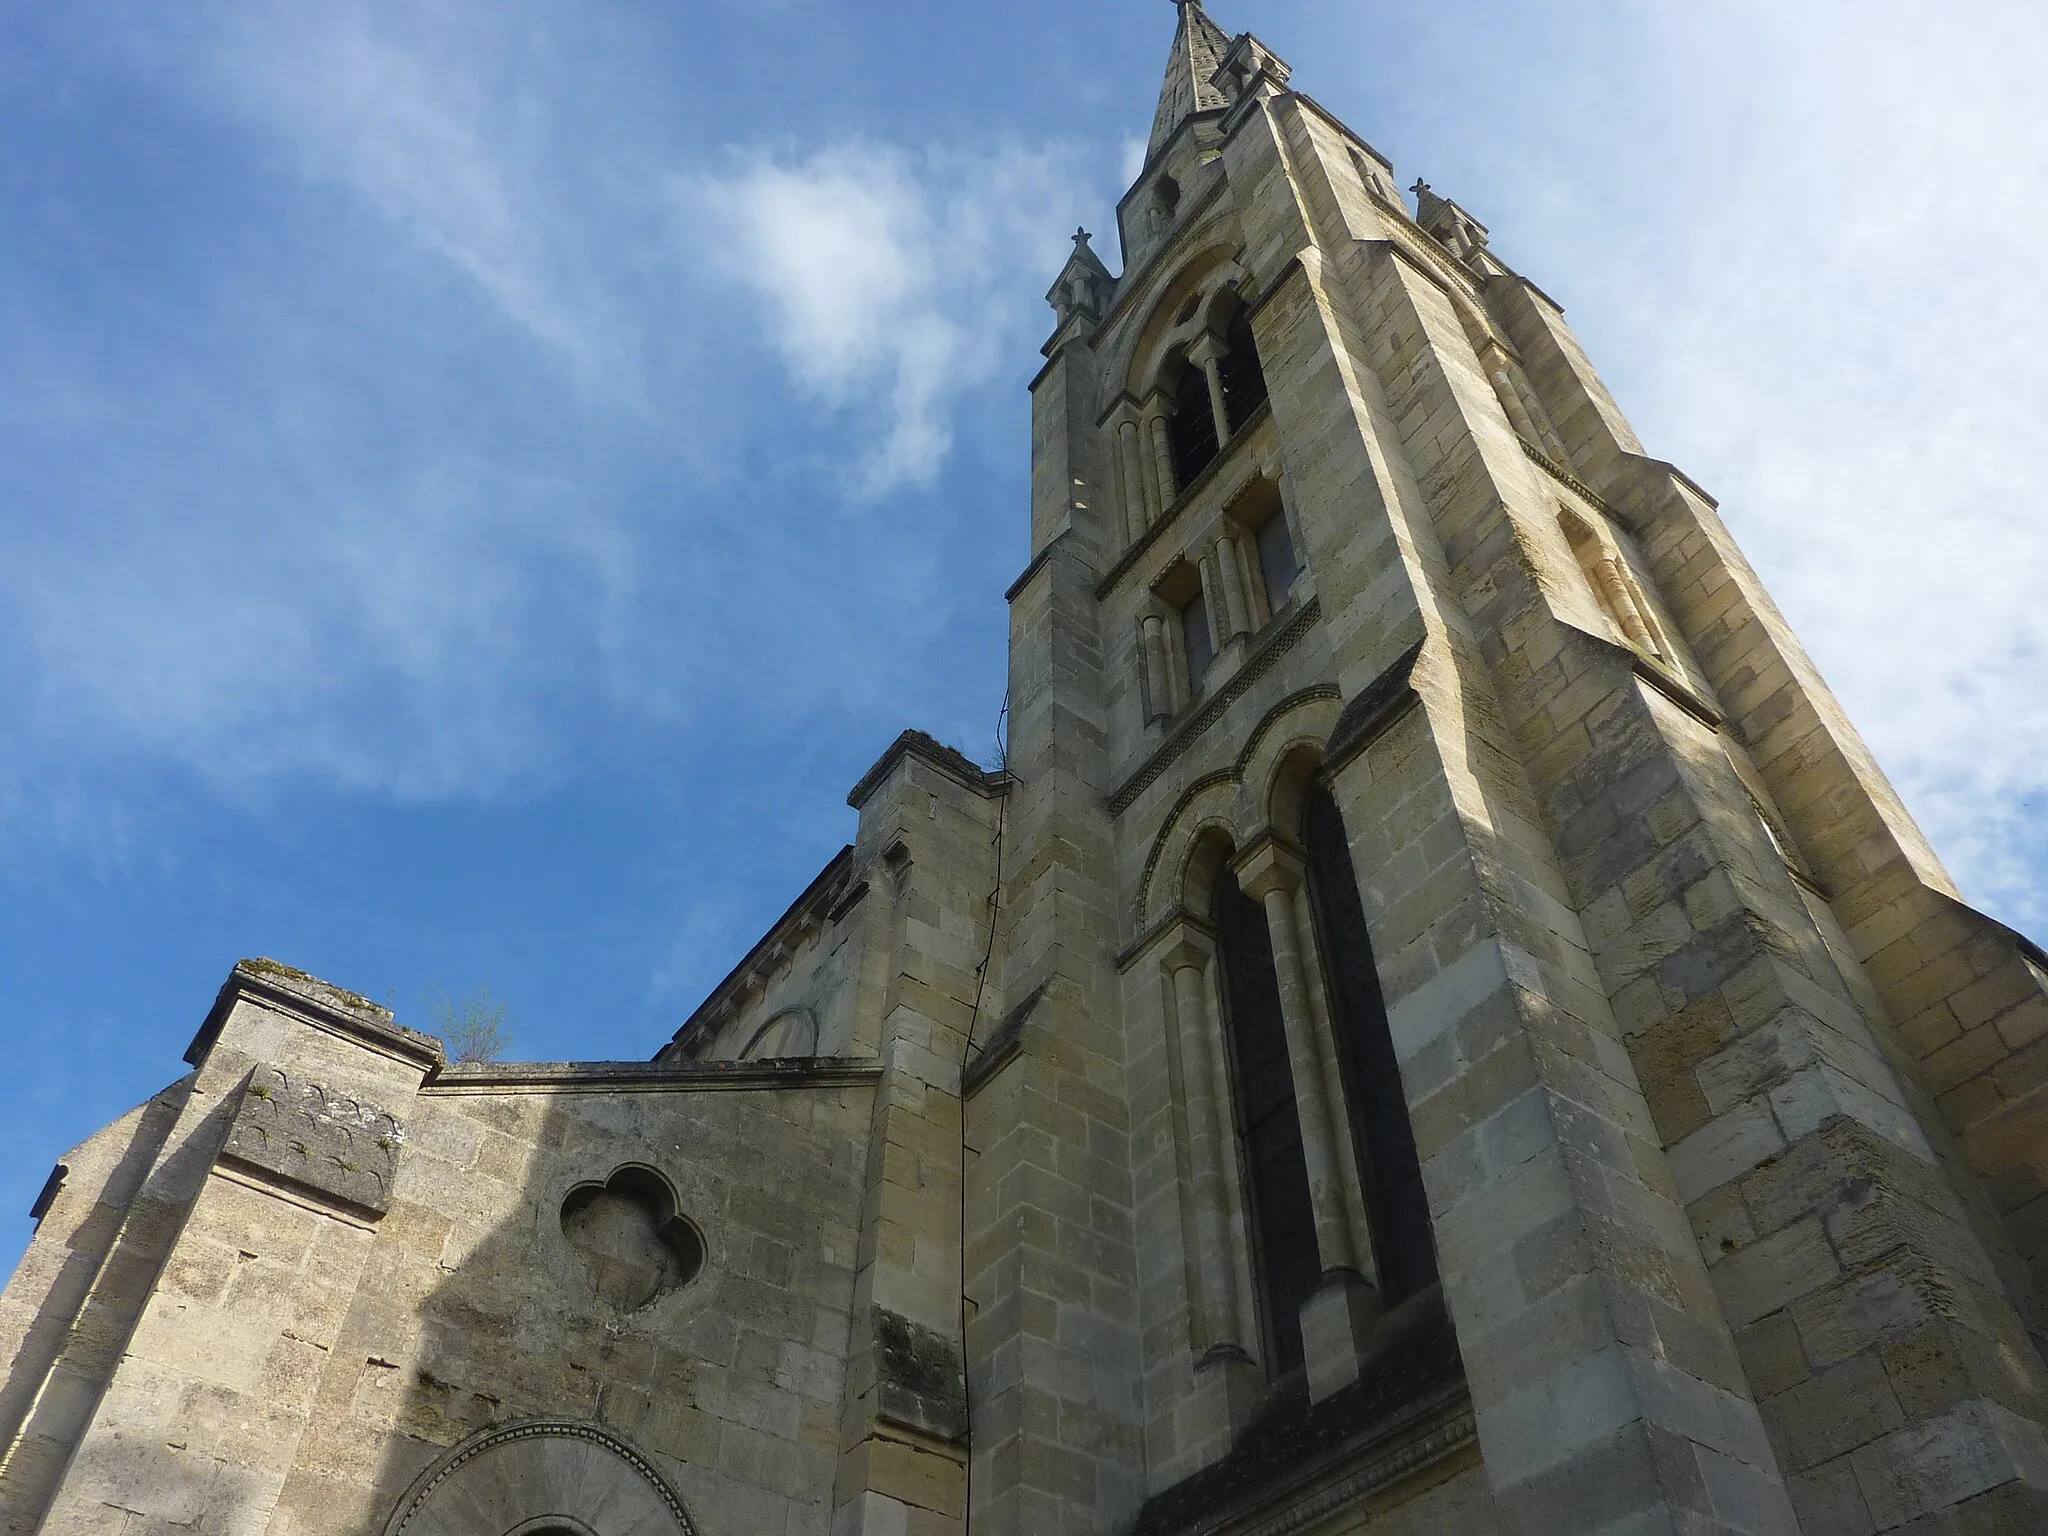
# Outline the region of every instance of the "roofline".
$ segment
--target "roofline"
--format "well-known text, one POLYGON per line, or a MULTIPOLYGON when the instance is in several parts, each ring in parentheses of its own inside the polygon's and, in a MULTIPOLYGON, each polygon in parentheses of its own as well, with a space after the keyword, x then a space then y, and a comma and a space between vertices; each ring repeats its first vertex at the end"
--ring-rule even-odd
POLYGON ((846 844, 828 863, 743 957, 711 990, 653 1059, 657 1062, 724 1002, 728 994, 772 945, 814 907, 827 905, 825 897, 836 898, 842 893, 846 876, 852 869, 854 846, 846 844))

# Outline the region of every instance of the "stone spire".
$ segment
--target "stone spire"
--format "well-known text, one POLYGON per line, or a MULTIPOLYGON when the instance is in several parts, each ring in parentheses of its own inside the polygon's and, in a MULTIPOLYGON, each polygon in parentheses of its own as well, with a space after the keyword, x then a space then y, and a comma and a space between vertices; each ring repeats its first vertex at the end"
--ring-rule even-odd
POLYGON ((1175 0, 1180 14, 1148 146, 1148 157, 1156 155, 1183 122, 1196 113, 1228 106, 1225 95, 1210 80, 1231 42, 1230 36, 1207 15, 1201 0, 1175 0))

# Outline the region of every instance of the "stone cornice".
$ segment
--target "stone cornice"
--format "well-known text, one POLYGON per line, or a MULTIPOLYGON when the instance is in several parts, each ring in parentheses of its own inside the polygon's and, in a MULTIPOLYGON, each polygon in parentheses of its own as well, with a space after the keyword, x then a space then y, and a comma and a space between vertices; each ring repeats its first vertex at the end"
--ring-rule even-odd
POLYGON ((657 1062, 694 1043, 693 1035, 700 1037, 724 1022, 725 1005, 750 974, 788 939, 807 926, 821 927, 843 915, 852 906, 849 889, 854 850, 851 845, 843 847, 729 973, 713 989, 655 1058, 657 1062))
POLYGON ((448 1067, 423 1087, 422 1094, 579 1093, 628 1093, 814 1089, 870 1085, 879 1081, 881 1066, 873 1059, 816 1057, 738 1061, 674 1062, 471 1063, 448 1067))
POLYGON ((280 962, 259 958, 239 960, 220 990, 210 1012, 183 1058, 189 1065, 200 1066, 211 1049, 235 1004, 245 998, 323 1031, 340 1036, 383 1055, 431 1073, 446 1060, 440 1040, 397 1023, 392 1011, 280 962))
POLYGON ((995 799, 1007 795, 1010 779, 1006 773, 983 769, 959 751, 920 731, 903 731, 870 770, 858 781, 847 797, 848 804, 858 812, 881 784, 905 758, 913 756, 984 798, 995 799))
POLYGON ((1633 536, 1638 532, 1634 520, 1618 511, 1595 490, 1545 454, 1535 445, 1518 435, 1517 439, 1526 457, 1559 483, 1585 500, 1589 505, 1633 536))

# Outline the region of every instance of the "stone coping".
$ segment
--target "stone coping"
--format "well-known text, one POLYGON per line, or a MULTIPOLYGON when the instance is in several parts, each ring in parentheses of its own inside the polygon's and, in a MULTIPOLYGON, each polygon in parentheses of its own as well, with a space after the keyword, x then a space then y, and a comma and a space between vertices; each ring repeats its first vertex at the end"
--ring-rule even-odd
POLYGON ((520 1091, 555 1092, 688 1092, 692 1091, 804 1089, 871 1085, 879 1080, 882 1065, 876 1058, 814 1057, 704 1062, 636 1061, 531 1063, 463 1063, 447 1067, 422 1086, 422 1094, 469 1094, 520 1091))
POLYGON ((440 1039, 399 1024, 388 1009, 295 968, 268 959, 254 958, 238 961, 183 1059, 195 1068, 201 1065, 215 1043, 235 1003, 246 997, 431 1072, 445 1064, 445 1051, 440 1039))

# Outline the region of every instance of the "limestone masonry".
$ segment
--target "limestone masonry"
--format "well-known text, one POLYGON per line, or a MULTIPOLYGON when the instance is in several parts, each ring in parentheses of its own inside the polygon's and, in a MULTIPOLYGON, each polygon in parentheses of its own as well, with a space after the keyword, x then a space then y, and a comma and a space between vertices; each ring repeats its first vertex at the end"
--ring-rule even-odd
POLYGON ((63 1157, 0 1313, 0 1527, 19 1536, 876 1536, 1256 1533, 2048 1533, 2048 956, 1964 902, 1697 485, 1645 453, 1550 298, 1495 255, 1483 224, 1419 182, 1412 214, 1385 159, 1291 84, 1286 63, 1184 0, 1143 171, 1120 205, 1121 277, 1077 234, 1034 391, 1031 558, 1011 589, 1011 740, 1000 772, 906 732, 852 791, 859 832, 652 1062, 462 1065, 367 1001, 268 960, 236 965, 170 1088, 63 1157))

